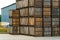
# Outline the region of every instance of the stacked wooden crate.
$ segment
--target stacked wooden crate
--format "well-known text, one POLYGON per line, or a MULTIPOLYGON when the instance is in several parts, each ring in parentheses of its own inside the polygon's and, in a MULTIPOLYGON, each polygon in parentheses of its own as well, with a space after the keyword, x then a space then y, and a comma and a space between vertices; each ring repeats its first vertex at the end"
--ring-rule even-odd
POLYGON ((59 17, 56 17, 60 15, 59 13, 59 15, 55 15, 55 14, 56 13, 57 14, 56 12, 59 11, 59 10, 56 11, 57 7, 58 9, 58 5, 57 2, 59 1, 53 0, 54 1, 50 0, 16 0, 16 9, 15 10, 11 10, 10 13, 10 33, 13 34, 22 34, 27 35, 40 36, 58 36, 59 34, 59 20, 56 20, 56 18, 59 19, 59 17), (53 12, 55 11, 55 12, 55 13, 53 12), (55 3, 57 4, 54 4, 55 3), (54 8, 54 9, 53 10, 53 8, 54 8), (55 23, 54 24, 54 22, 55 22, 55 23), (55 31, 55 29, 56 29, 56 30, 55 31))
MULTIPOLYGON (((10 25, 10 32, 11 34, 26 34, 26 35, 38 35, 39 36, 39 35, 42 36, 42 27, 39 27, 42 26, 42 18, 41 18, 41 15, 40 15, 41 13, 39 13, 39 11, 42 11, 38 8, 38 9, 37 8, 34 8, 34 0, 16 0, 16 10, 12 10, 10 11, 10 24, 12 24, 10 25), (34 14, 35 11, 38 12, 38 14, 36 13, 34 14), (36 17, 34 15, 36 15, 36 17), (37 10, 36 10, 37 9, 37 10), (11 15, 12 15, 12 16, 11 15), (38 17, 37 16, 38 16, 38 17)), ((38 6, 39 7, 40 5, 38 6)), ((37 4, 38 5, 38 4, 37 4)))
POLYGON ((19 34, 19 10, 10 10, 10 17, 9 21, 10 25, 10 29, 9 33, 12 34, 19 34))

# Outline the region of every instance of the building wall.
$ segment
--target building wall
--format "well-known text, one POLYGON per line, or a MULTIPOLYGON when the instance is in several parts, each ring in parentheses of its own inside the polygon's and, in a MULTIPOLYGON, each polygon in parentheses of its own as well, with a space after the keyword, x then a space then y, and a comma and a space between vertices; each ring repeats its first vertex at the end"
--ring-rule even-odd
POLYGON ((1 10, 2 16, 1 21, 4 22, 9 22, 9 10, 16 9, 16 3, 12 4, 8 6, 2 8, 1 10))

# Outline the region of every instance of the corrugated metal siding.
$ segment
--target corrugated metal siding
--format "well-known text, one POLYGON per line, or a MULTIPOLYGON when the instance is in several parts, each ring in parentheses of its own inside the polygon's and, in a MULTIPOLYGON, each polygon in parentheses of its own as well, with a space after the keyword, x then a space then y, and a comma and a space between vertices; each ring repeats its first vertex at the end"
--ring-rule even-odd
POLYGON ((16 4, 15 4, 8 6, 1 9, 2 14, 2 18, 1 21, 4 22, 9 22, 9 10, 14 9, 16 9, 16 4))

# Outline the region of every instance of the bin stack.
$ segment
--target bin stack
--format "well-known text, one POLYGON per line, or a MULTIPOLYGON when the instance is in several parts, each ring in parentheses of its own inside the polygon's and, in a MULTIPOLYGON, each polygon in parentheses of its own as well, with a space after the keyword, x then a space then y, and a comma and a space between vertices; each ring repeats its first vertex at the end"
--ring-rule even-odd
POLYGON ((60 30, 59 29, 60 27, 59 27, 59 20, 60 20, 59 17, 60 14, 59 15, 54 15, 57 14, 56 12, 59 12, 59 10, 57 10, 59 7, 58 7, 58 4, 59 3, 58 0, 16 0, 16 9, 15 10, 10 10, 10 16, 9 16, 10 20, 9 20, 9 23, 10 23, 10 28, 9 28, 9 32, 10 34, 14 34, 17 35, 18 34, 18 35, 21 35, 22 34, 22 35, 30 35, 30 36, 57 36, 60 35, 60 32, 59 32, 60 30), (55 3, 55 4, 54 4, 55 3), (57 11, 56 10, 57 10, 57 11), (54 13, 55 12, 55 13, 54 13), (55 30, 56 29, 56 30, 55 30))

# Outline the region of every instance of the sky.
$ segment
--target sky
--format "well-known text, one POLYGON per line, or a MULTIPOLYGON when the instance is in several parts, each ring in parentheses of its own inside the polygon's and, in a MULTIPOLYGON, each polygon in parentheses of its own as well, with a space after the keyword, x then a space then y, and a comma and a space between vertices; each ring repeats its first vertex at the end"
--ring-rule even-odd
POLYGON ((15 0, 0 0, 0 16, 2 13, 1 12, 1 8, 2 8, 11 4, 15 3, 17 1, 15 0))

